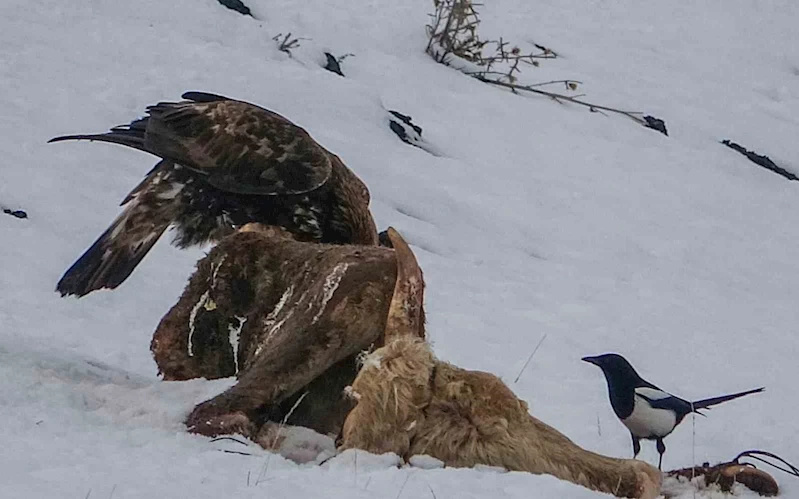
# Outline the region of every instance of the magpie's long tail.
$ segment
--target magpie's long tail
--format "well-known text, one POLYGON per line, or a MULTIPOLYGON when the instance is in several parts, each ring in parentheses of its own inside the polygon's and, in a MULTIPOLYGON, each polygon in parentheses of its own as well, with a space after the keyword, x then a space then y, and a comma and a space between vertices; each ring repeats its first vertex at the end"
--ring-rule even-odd
POLYGON ((759 388, 745 391, 727 395, 705 399, 693 402, 693 409, 702 409, 745 396, 750 394, 762 392, 766 389, 764 386, 759 388))
POLYGON ((109 132, 98 134, 82 134, 61 136, 50 139, 48 143, 72 140, 87 140, 113 143, 122 145, 147 152, 149 152, 145 147, 145 133, 149 117, 145 117, 134 121, 127 125, 123 125, 112 128, 109 132))

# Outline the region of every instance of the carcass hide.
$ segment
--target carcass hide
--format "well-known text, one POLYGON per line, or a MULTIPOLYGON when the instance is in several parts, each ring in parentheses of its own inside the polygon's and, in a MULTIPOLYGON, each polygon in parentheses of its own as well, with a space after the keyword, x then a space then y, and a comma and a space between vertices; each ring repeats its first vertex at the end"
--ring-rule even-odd
POLYGON ((191 431, 209 435, 240 433, 262 442, 275 431, 270 421, 309 427, 325 434, 339 434, 341 448, 358 448, 377 453, 394 452, 406 458, 416 454, 428 454, 451 466, 495 465, 515 470, 549 474, 594 489, 626 497, 655 498, 660 491, 660 471, 641 461, 606 457, 582 449, 560 433, 530 415, 526 403, 516 398, 498 377, 487 373, 464 370, 436 359, 424 338, 423 277, 412 251, 394 229, 387 231, 391 247, 330 246, 296 241, 278 228, 247 226, 224 240, 200 262, 181 298, 160 323, 152 342, 153 353, 165 380, 238 376, 237 384, 220 395, 197 406, 186 421, 191 431), (359 353, 377 348, 365 357, 359 373, 355 362, 359 353))
MULTIPOLYGON (((398 320, 423 337, 422 277, 412 253, 398 281, 398 265, 394 250, 385 247, 327 245, 299 242, 279 228, 251 224, 220 242, 198 265, 179 301, 161 320, 150 346, 164 380, 183 380, 197 377, 216 378, 237 375, 238 383, 220 395, 196 407, 186 422, 191 431, 208 435, 235 433, 251 436, 268 420, 309 427, 321 433, 337 434, 351 404, 343 395, 343 389, 352 382, 357 371, 356 355, 382 343, 383 332, 398 320), (412 325, 404 323, 415 313, 412 325), (301 404, 293 406, 300 396, 304 396, 301 404), (293 407, 290 419, 285 418, 293 407)), ((400 237, 391 228, 390 237, 400 237)))

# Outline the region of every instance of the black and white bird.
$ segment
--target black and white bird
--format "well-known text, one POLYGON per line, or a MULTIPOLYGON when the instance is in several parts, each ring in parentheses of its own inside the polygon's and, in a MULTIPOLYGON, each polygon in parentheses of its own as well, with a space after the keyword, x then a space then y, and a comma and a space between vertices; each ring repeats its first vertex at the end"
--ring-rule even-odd
POLYGON ((601 368, 607 381, 610 401, 615 414, 631 433, 635 458, 640 451, 640 439, 655 440, 660 457, 658 467, 661 468, 665 445, 663 441, 685 417, 692 412, 703 415, 699 410, 747 395, 764 391, 764 387, 727 395, 690 402, 664 391, 640 377, 628 361, 620 355, 612 353, 582 358, 583 361, 591 363, 601 368))

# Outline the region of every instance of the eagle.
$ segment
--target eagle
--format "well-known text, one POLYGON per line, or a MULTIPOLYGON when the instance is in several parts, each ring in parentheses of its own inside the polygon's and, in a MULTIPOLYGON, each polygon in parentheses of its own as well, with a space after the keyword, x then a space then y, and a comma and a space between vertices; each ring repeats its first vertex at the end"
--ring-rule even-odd
POLYGON ((298 240, 336 244, 377 245, 378 241, 376 227, 368 206, 370 197, 367 187, 338 157, 321 146, 304 130, 279 114, 250 103, 204 92, 185 92, 180 102, 163 102, 147 107, 145 116, 104 133, 59 136, 48 141, 87 140, 119 144, 152 154, 161 159, 121 203, 124 209, 108 228, 64 274, 55 289, 63 295, 83 296, 95 290, 116 288, 127 278, 169 226, 175 230, 173 245, 182 248, 218 241, 245 224, 253 222, 283 227, 298 240))

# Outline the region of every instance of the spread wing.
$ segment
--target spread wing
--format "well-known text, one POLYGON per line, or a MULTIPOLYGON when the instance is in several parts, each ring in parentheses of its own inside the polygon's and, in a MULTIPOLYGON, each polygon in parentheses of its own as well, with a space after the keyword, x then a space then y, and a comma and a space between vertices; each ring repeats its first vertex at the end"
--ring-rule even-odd
POLYGON ((120 144, 153 154, 180 166, 204 175, 207 182, 224 191, 242 194, 269 195, 303 194, 316 189, 323 185, 331 175, 332 166, 329 154, 304 130, 278 114, 252 104, 202 92, 186 92, 183 97, 191 100, 179 102, 163 102, 148 107, 146 116, 100 134, 80 134, 55 137, 48 142, 71 140, 93 140, 120 144))
POLYGON ((206 180, 217 188, 231 192, 263 195, 304 193, 320 187, 329 178, 332 167, 326 151, 313 140, 307 132, 276 113, 242 101, 230 100, 220 96, 192 92, 183 95, 198 100, 174 103, 164 102, 149 107, 144 140, 144 150, 206 175, 206 180))

